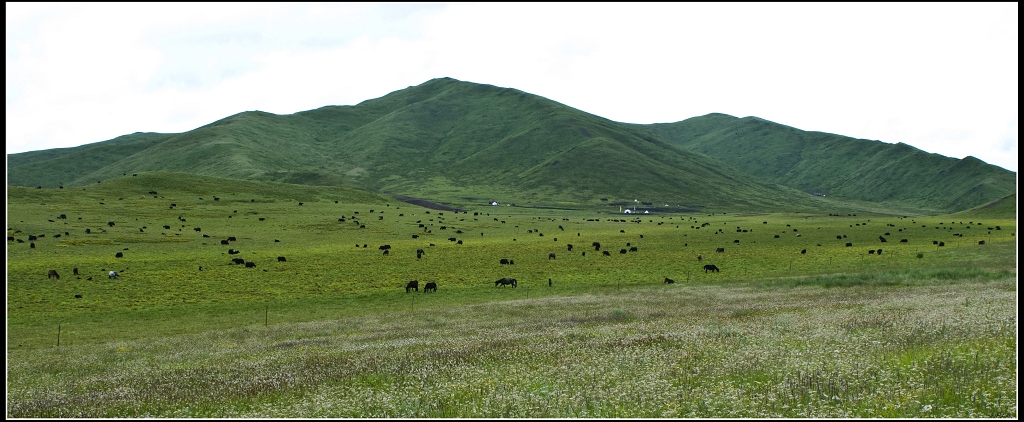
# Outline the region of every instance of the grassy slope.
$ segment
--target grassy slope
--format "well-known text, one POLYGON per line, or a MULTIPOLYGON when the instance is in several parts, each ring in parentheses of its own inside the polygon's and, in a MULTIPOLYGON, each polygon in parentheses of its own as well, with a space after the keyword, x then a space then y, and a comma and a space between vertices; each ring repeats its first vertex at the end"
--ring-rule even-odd
POLYGON ((1016 189, 1016 174, 982 162, 973 157, 967 157, 962 160, 924 152, 905 144, 890 144, 818 132, 808 132, 754 117, 739 118, 718 114, 712 114, 669 124, 643 125, 649 130, 681 146, 716 158, 735 166, 760 179, 781 184, 806 192, 817 192, 843 198, 874 202, 891 206, 913 207, 925 212, 938 213, 955 211, 991 202, 1016 189))
MULTIPOLYGON (((98 171, 112 163, 134 154, 145 151, 177 134, 141 133, 129 134, 107 141, 83 145, 78 147, 46 150, 7 155, 7 182, 9 186, 37 186, 56 187, 64 185, 72 186, 86 174, 98 171)), ((77 183, 95 183, 98 179, 88 179, 77 183)))
POLYGON ((618 203, 631 203, 633 199, 681 208, 810 210, 821 209, 823 202, 806 194, 812 190, 847 200, 882 204, 886 208, 905 208, 912 212, 941 213, 983 204, 1015 190, 1015 175, 970 158, 959 160, 924 153, 902 144, 892 145, 794 129, 759 119, 713 114, 670 124, 630 125, 610 121, 519 90, 441 78, 352 106, 332 106, 284 116, 260 112, 240 113, 182 134, 137 134, 70 149, 9 155, 9 185, 82 186, 104 179, 142 171, 172 171, 233 178, 362 188, 465 204, 494 200, 529 205, 579 207, 618 203))
POLYGON ((652 137, 641 137, 620 125, 517 90, 480 85, 436 81, 446 87, 427 100, 413 102, 343 136, 337 142, 345 147, 334 150, 339 160, 355 163, 378 161, 378 166, 360 169, 360 180, 373 188, 451 201, 469 197, 478 202, 493 198, 503 202, 556 204, 561 202, 596 204, 602 196, 622 200, 639 198, 701 206, 744 206, 743 202, 765 206, 784 207, 791 204, 810 208, 812 201, 796 199, 775 187, 754 182, 735 170, 722 167, 704 157, 681 150, 652 137), (462 186, 447 192, 433 184, 439 182, 445 186, 462 186), (708 188, 716 190, 717 194, 708 194, 708 188))

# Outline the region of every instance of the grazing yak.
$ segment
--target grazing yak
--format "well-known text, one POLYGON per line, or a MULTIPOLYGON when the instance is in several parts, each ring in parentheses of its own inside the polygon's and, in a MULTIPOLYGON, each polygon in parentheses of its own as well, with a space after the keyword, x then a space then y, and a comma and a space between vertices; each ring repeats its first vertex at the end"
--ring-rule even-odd
POLYGON ((720 247, 716 249, 716 252, 719 253, 724 253, 724 247, 720 247))
POLYGON ((256 264, 254 262, 248 261, 244 264, 246 268, 255 268, 256 266, 256 264))
POLYGON ((123 257, 123 253, 122 252, 118 252, 115 254, 115 258, 119 258, 123 257))
POLYGON ((282 256, 278 256, 280 257, 277 257, 278 262, 286 262, 286 257, 282 256))
POLYGON ((707 264, 709 265, 705 265, 704 267, 706 274, 708 271, 715 272, 719 272, 719 268, 716 265, 712 264, 707 264))
POLYGON ((607 251, 602 251, 602 254, 606 256, 610 256, 610 252, 606 250, 607 251))
POLYGON ((48 278, 57 278, 59 281, 60 277, 60 276, 56 270, 51 269, 49 270, 48 271, 48 278))
POLYGON ((516 279, 512 278, 502 278, 500 279, 495 281, 495 287, 502 286, 510 285, 514 288, 517 287, 517 283, 516 279))
POLYGON ((405 289, 406 289, 406 293, 409 293, 411 291, 419 291, 418 286, 418 280, 413 280, 408 282, 405 289))
POLYGON ((233 264, 244 265, 245 263, 244 259, 240 258, 233 258, 232 260, 233 264))
POLYGON ((700 254, 698 254, 697 257, 698 261, 702 261, 703 260, 703 256, 700 254))
POLYGON ((73 270, 73 274, 77 276, 79 275, 79 271, 77 267, 74 267, 73 270))
POLYGON ((436 282, 427 282, 425 286, 423 291, 424 293, 429 292, 436 292, 437 288, 437 286, 436 282))
POLYGON ((554 253, 549 253, 548 258, 549 260, 554 259, 556 259, 556 254, 554 253))
POLYGON ((119 279, 121 278, 118 272, 111 270, 108 274, 108 279, 119 279))
POLYGON ((502 265, 514 265, 514 262, 515 261, 503 258, 499 260, 499 264, 502 265))
POLYGON ((572 251, 573 247, 573 245, 571 244, 567 244, 567 249, 570 253, 572 251))
POLYGON ((229 249, 228 252, 228 254, 239 254, 240 252, 239 250, 233 249, 229 249))
POLYGON ((664 283, 669 284, 674 284, 675 282, 675 280, 671 279, 666 277, 664 280, 664 283))

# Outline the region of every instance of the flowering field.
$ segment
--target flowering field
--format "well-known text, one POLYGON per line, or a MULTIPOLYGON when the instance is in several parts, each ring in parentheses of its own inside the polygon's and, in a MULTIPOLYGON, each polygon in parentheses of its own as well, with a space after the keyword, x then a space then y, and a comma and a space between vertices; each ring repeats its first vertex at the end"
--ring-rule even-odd
POLYGON ((190 335, 13 353, 8 358, 8 417, 594 417, 1016 417, 1016 289, 1014 275, 955 279, 923 271, 905 276, 881 275, 860 280, 868 283, 829 288, 812 285, 780 288, 758 282, 717 285, 639 287, 563 297, 549 297, 379 313, 358 317, 211 331, 190 335))

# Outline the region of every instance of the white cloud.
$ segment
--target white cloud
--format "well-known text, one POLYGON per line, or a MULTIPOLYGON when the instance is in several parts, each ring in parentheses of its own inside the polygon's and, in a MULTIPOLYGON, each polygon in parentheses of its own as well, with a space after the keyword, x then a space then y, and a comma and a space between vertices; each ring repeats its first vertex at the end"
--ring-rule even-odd
POLYGON ((93 143, 136 131, 182 132, 242 111, 255 109, 284 114, 335 104, 354 104, 441 76, 519 89, 613 120, 634 123, 672 122, 713 112, 760 117, 795 127, 893 143, 904 142, 926 151, 961 158, 968 155, 1016 171, 1017 137, 1017 4, 917 4, 605 3, 305 4, 55 4, 7 3, 7 153, 93 143))

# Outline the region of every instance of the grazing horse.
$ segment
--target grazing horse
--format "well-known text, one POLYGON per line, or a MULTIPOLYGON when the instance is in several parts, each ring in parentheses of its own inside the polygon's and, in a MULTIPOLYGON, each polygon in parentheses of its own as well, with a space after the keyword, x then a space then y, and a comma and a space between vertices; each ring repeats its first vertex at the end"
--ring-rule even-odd
POLYGON ((437 288, 437 286, 436 282, 427 282, 425 286, 423 291, 424 293, 429 292, 436 292, 437 288))
POLYGON ((705 265, 704 268, 706 273, 709 271, 715 272, 719 272, 719 268, 716 265, 712 264, 707 264, 709 265, 705 265))
POLYGON ((407 283, 406 288, 406 293, 408 293, 413 290, 415 291, 419 291, 418 288, 418 280, 412 280, 407 283))
POLYGON ((676 281, 666 277, 664 280, 664 283, 669 284, 674 284, 675 282, 676 281))
POLYGON ((500 279, 495 281, 495 287, 502 286, 510 285, 514 288, 515 287, 517 287, 517 283, 516 279, 512 278, 502 278, 500 279))
POLYGON ((52 270, 48 270, 48 278, 57 278, 59 281, 60 277, 60 276, 56 270, 50 269, 52 270))
POLYGON ((113 278, 119 279, 121 278, 119 274, 115 271, 110 271, 108 274, 108 278, 111 279, 115 279, 113 278))

